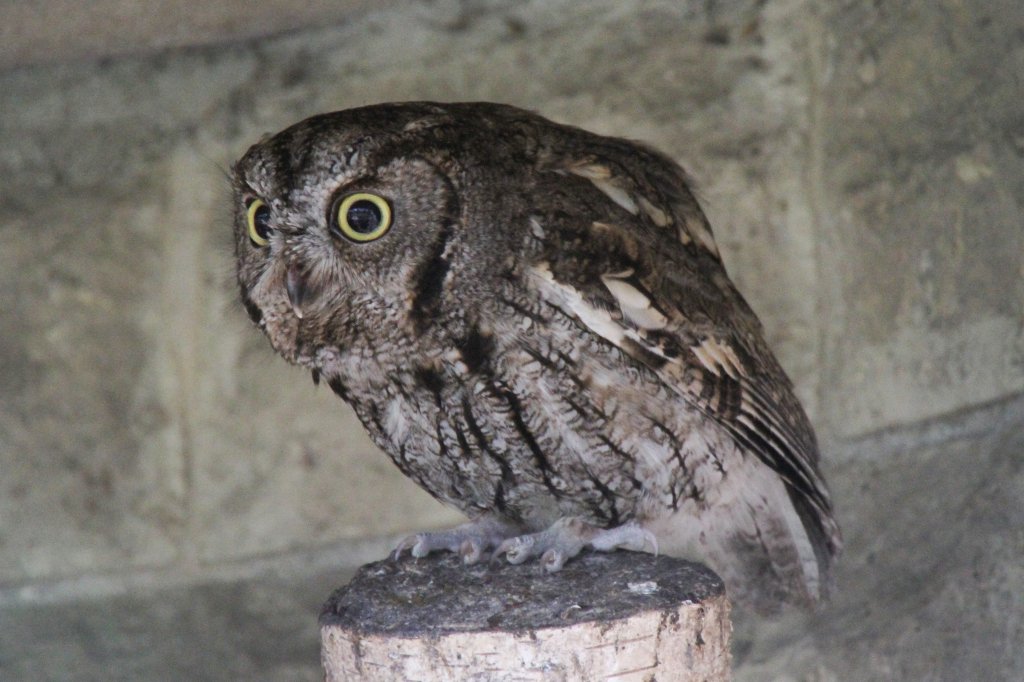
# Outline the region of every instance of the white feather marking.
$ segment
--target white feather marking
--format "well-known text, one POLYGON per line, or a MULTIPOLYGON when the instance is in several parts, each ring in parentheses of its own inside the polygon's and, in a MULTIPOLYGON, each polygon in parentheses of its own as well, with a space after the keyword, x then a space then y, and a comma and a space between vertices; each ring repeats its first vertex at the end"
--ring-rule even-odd
POLYGON ((543 240, 546 235, 545 230, 536 217, 531 216, 529 220, 532 235, 539 240, 543 240))
POLYGON ((640 207, 651 219, 658 227, 664 227, 668 225, 670 221, 668 214, 664 211, 653 204, 643 196, 638 196, 638 202, 640 207))
POLYGON ((617 346, 621 347, 626 330, 614 321, 607 311, 596 308, 585 301, 579 291, 569 285, 556 281, 548 263, 541 263, 531 268, 531 272, 543 282, 545 292, 552 294, 555 303, 576 315, 582 323, 599 335, 617 346))
POLYGON ((596 163, 580 162, 569 167, 568 170, 574 174, 592 180, 607 180, 612 176, 610 168, 604 165, 596 163))
POLYGON ((789 447, 797 447, 792 444, 793 438, 785 434, 778 428, 776 420, 766 413, 766 409, 750 401, 748 397, 750 392, 744 390, 741 400, 741 413, 742 421, 751 428, 755 428, 751 425, 750 419, 745 415, 753 415, 758 417, 763 427, 767 427, 770 432, 775 436, 777 442, 786 444, 789 447))
POLYGON ((695 220, 690 223, 689 228, 698 242, 706 248, 710 252, 717 257, 719 256, 718 248, 711 233, 701 220, 695 220))
POLYGON ((412 132, 426 129, 436 127, 445 123, 449 118, 443 115, 426 115, 428 116, 411 121, 404 126, 403 132, 412 132))
POLYGON ((405 441, 408 435, 409 426, 405 412, 407 406, 404 401, 398 399, 394 399, 389 402, 384 414, 384 425, 387 432, 392 441, 396 443, 401 443, 405 441))
MULTIPOLYGON (((769 424, 768 427, 771 432, 776 435, 779 440, 765 439, 767 443, 777 454, 784 459, 790 457, 790 453, 785 449, 790 441, 786 438, 782 438, 778 431, 769 424)), ((750 418, 750 416, 741 412, 740 414, 736 415, 735 420, 754 432, 763 434, 763 428, 754 423, 750 418)), ((801 478, 804 475, 800 474, 801 478)))
POLYGON ((617 204, 632 214, 637 215, 639 211, 637 204, 626 190, 613 178, 611 169, 603 164, 582 162, 568 167, 569 172, 589 180, 601 191, 617 204))
POLYGON ((678 229, 678 237, 685 246, 695 240, 700 245, 717 258, 720 258, 719 251, 704 215, 695 205, 690 205, 677 203, 673 205, 674 212, 682 218, 679 222, 678 229))
POLYGON ((617 204, 624 209, 634 215, 638 215, 639 209, 636 203, 625 189, 615 184, 613 180, 603 180, 591 179, 591 182, 617 204))
MULTIPOLYGON (((585 300, 580 292, 570 285, 557 281, 551 271, 549 263, 543 262, 533 267, 529 271, 538 282, 538 288, 542 296, 564 312, 573 315, 585 326, 595 333, 613 344, 618 348, 623 349, 625 339, 629 339, 654 354, 671 362, 679 362, 678 358, 667 358, 660 347, 652 345, 635 329, 625 327, 612 317, 608 311, 591 305, 585 300)), ((638 320, 632 321, 643 329, 645 324, 654 324, 657 320, 645 313, 638 313, 638 320)), ((651 308, 651 313, 659 315, 658 311, 651 308)), ((647 326, 652 329, 657 327, 647 326)))
POLYGON ((667 324, 667 319, 663 314, 653 307, 651 300, 642 292, 623 278, 627 278, 633 274, 633 270, 628 270, 624 272, 604 275, 601 278, 604 285, 615 298, 626 318, 641 329, 658 330, 663 329, 667 324))
POLYGON ((740 413, 735 417, 736 421, 744 425, 753 431, 758 431, 757 427, 749 418, 746 414, 740 413))
POLYGON ((706 352, 702 346, 695 346, 690 349, 705 368, 717 377, 721 375, 717 366, 706 352))
POLYGON ((723 343, 713 339, 708 339, 709 346, 708 349, 712 355, 733 379, 738 379, 739 376, 745 376, 746 372, 734 350, 728 343, 723 343))
POLYGON ((695 355, 707 369, 715 375, 720 377, 720 370, 724 370, 726 374, 734 380, 738 380, 740 376, 746 376, 746 371, 732 347, 725 343, 719 342, 710 336, 699 345, 691 348, 695 355))
POLYGON ((643 473, 642 479, 646 488, 650 490, 665 490, 671 488, 671 480, 677 466, 673 460, 675 449, 666 444, 658 442, 640 433, 630 438, 626 441, 630 451, 635 452, 637 456, 638 471, 643 473))

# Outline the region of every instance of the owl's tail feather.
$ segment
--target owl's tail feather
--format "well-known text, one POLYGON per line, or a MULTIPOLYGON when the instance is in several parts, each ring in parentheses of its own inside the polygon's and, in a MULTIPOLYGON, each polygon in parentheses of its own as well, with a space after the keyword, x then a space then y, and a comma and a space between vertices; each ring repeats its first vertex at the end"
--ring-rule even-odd
POLYGON ((751 458, 748 472, 728 477, 729 483, 723 485, 721 499, 695 514, 682 511, 648 525, 667 554, 705 561, 725 580, 729 596, 736 603, 750 607, 762 614, 776 614, 785 603, 811 609, 827 599, 832 585, 832 567, 836 547, 828 542, 814 511, 794 502, 785 483, 767 467, 751 458))

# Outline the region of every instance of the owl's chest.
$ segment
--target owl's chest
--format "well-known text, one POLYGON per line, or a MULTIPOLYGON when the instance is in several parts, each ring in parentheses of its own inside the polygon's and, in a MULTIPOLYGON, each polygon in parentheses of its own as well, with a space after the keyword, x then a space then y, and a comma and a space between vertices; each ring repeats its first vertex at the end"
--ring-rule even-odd
POLYGON ((692 416, 672 404, 670 391, 599 346, 567 335, 548 335, 546 343, 527 343, 494 351, 488 362, 472 367, 438 358, 409 358, 402 365, 383 368, 355 357, 344 362, 345 395, 373 438, 403 472, 436 497, 471 514, 498 513, 540 528, 566 515, 583 516, 604 526, 618 525, 643 513, 644 505, 679 502, 684 495, 686 473, 678 464, 679 436, 692 429, 692 416))

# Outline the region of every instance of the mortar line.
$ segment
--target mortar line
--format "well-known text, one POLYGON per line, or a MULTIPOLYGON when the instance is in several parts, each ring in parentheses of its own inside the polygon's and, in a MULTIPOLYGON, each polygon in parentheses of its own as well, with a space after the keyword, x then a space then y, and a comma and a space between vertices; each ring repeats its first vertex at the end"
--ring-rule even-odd
MULTIPOLYGON (((243 557, 197 566, 185 571, 178 563, 155 568, 134 568, 115 573, 88 573, 62 578, 35 580, 0 585, 0 608, 21 605, 54 604, 140 593, 144 591, 202 584, 354 570, 363 564, 385 558, 405 534, 390 534, 361 538, 354 538, 312 549, 287 551, 266 555, 243 557)), ((833 443, 829 448, 832 464, 840 464, 857 460, 870 461, 890 456, 909 447, 927 446, 987 435, 1024 415, 1024 391, 1015 394, 920 422, 893 427, 833 443)))
POLYGON ((352 539, 313 549, 284 551, 265 555, 241 557, 208 564, 200 564, 185 570, 177 562, 158 567, 133 568, 107 572, 85 573, 73 576, 0 585, 0 609, 13 606, 57 604, 137 594, 158 590, 214 583, 226 583, 264 578, 283 578, 333 572, 353 571, 364 564, 386 558, 405 534, 352 539))
POLYGON ((860 434, 854 437, 835 439, 828 448, 831 463, 836 464, 860 460, 866 462, 878 460, 908 449, 932 446, 973 438, 979 438, 999 431, 1012 421, 1024 421, 1024 391, 964 407, 912 423, 888 427, 860 434))
POLYGON ((829 229, 823 207, 825 190, 823 180, 825 167, 824 152, 824 124, 822 83, 827 67, 826 45, 822 38, 825 28, 816 8, 812 5, 809 9, 804 25, 806 64, 808 138, 807 142, 808 158, 805 166, 808 202, 814 224, 813 241, 815 292, 815 312, 818 322, 817 337, 815 341, 818 371, 814 388, 817 418, 820 423, 828 424, 830 420, 826 410, 826 387, 833 383, 826 380, 826 368, 830 367, 828 360, 828 351, 830 336, 829 306, 826 302, 839 292, 832 279, 826 287, 827 276, 824 261, 826 255, 824 231, 829 229))

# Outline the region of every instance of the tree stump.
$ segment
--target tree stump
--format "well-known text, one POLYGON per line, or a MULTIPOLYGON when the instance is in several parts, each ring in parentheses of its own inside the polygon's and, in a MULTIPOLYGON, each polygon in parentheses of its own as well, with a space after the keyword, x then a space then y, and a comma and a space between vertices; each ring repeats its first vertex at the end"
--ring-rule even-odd
POLYGON ((444 553, 421 559, 386 560, 363 566, 350 583, 336 591, 325 604, 320 617, 322 661, 327 682, 358 681, 533 680, 712 681, 730 680, 730 608, 721 579, 705 566, 677 559, 620 551, 609 553, 587 553, 567 563, 559 573, 547 574, 536 562, 515 566, 503 561, 464 567, 456 555, 444 553))

